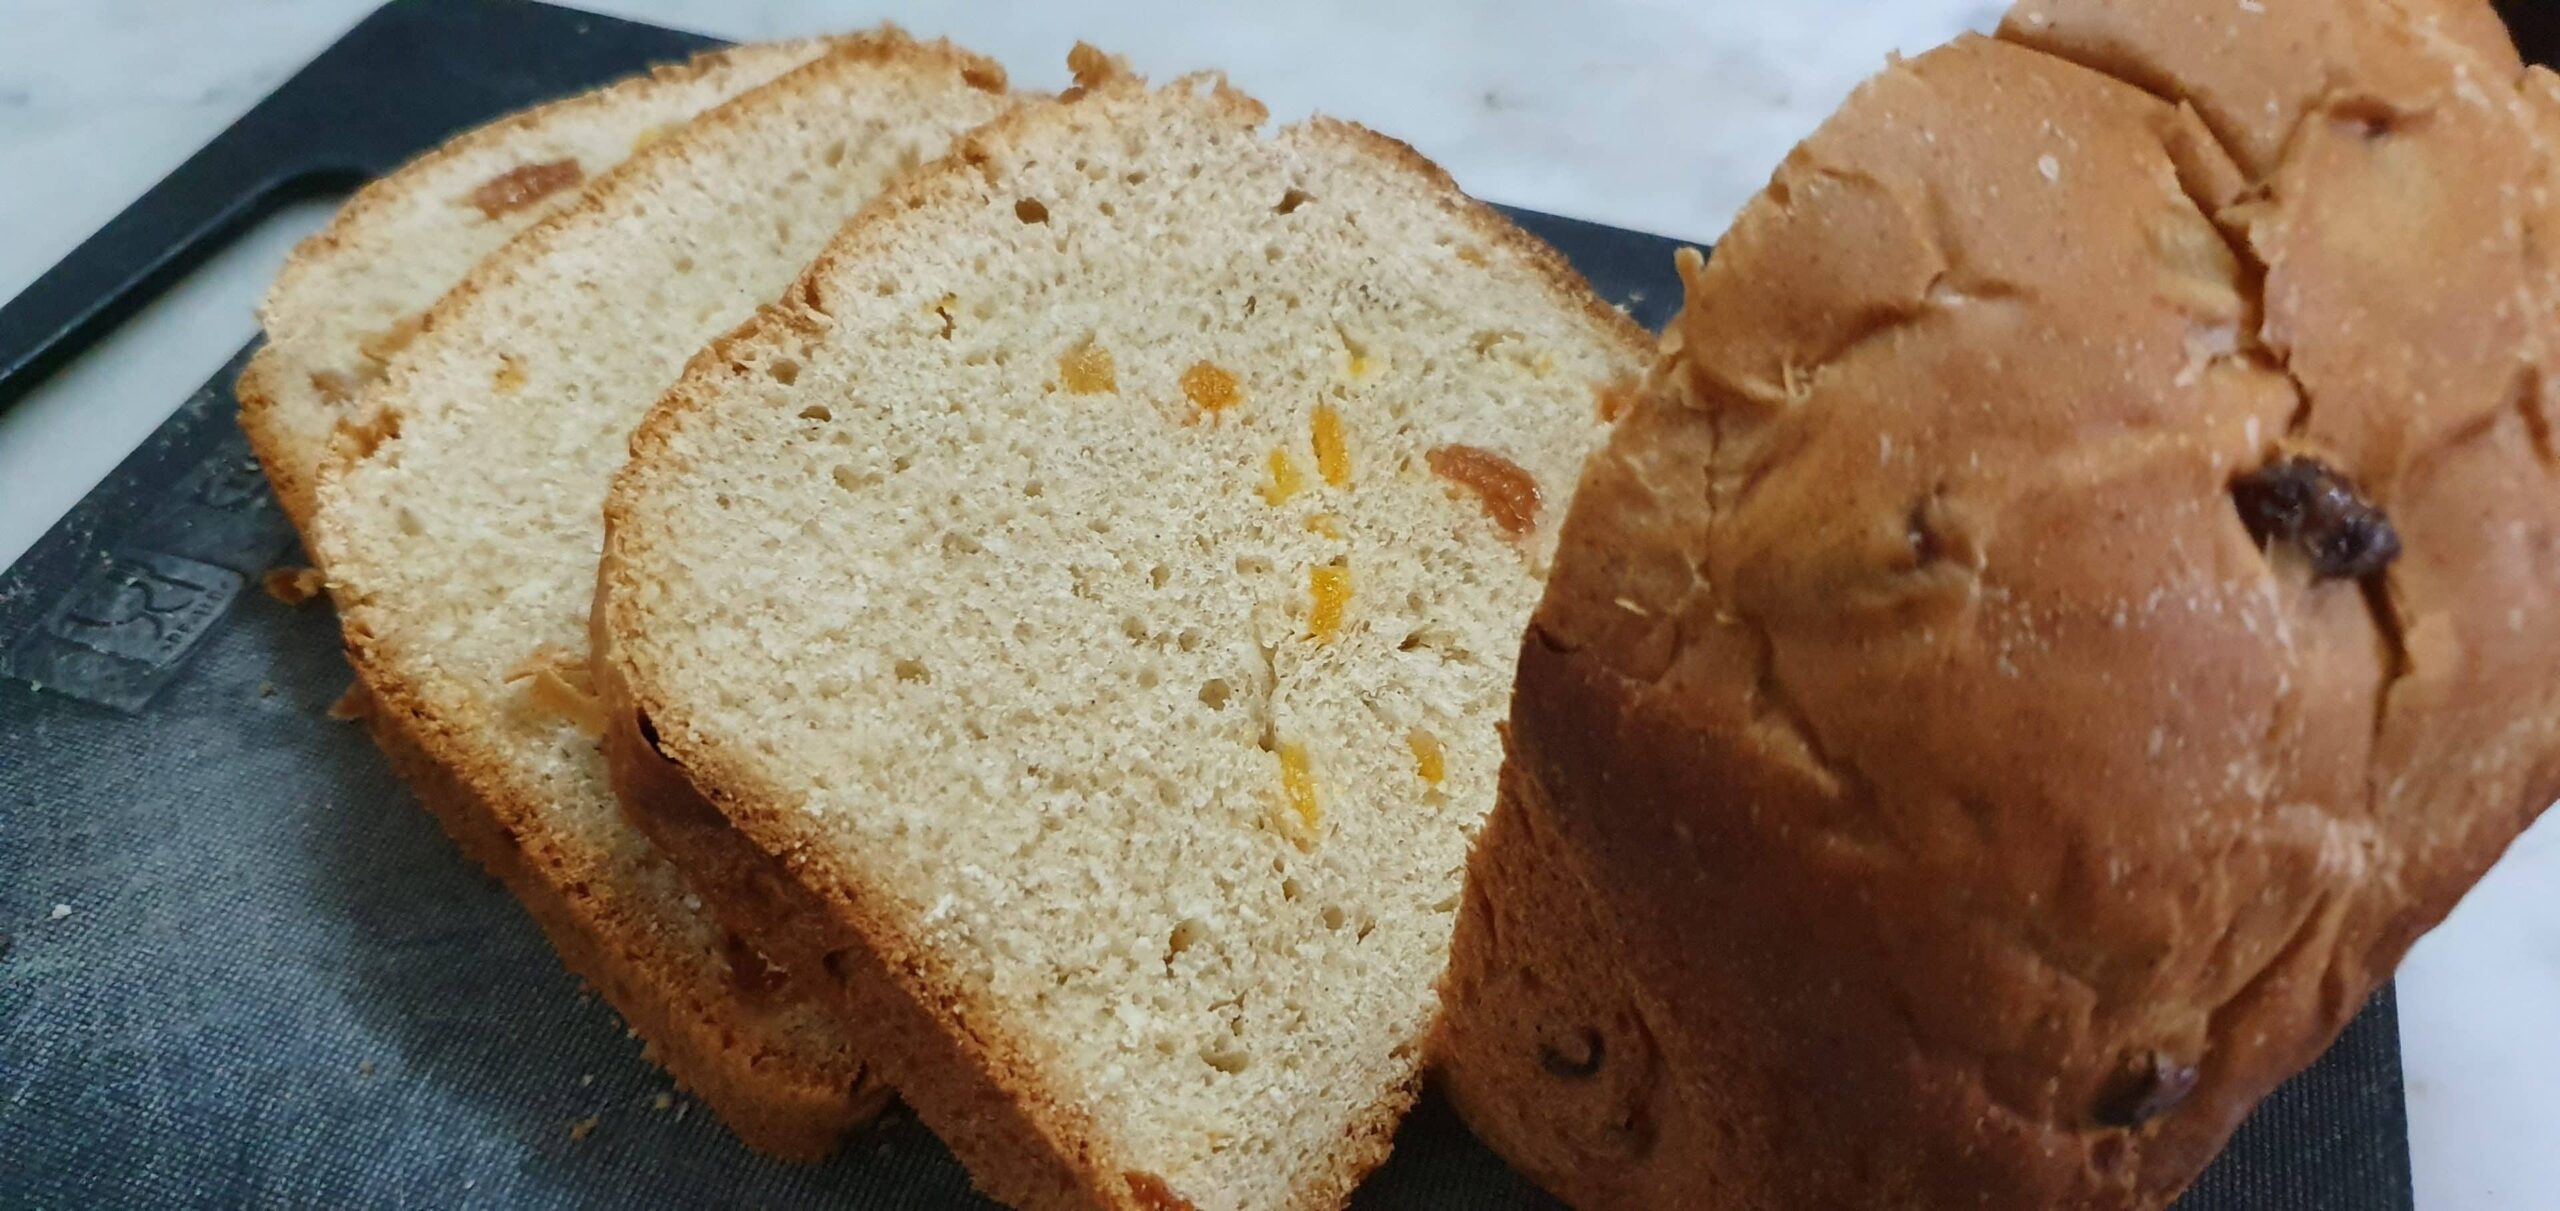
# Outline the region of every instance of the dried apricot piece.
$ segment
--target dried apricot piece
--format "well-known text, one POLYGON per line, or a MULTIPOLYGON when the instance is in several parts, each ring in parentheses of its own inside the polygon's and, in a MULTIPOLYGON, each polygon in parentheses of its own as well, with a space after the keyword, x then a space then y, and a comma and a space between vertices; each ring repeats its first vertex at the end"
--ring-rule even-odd
POLYGON ((1271 480, 1259 490, 1267 503, 1275 507, 1283 504, 1304 487, 1304 477, 1282 448, 1273 448, 1268 458, 1271 480))
POLYGON ((1475 446, 1456 444, 1440 446, 1425 455, 1432 472, 1476 494, 1487 516, 1506 533, 1516 538, 1534 528, 1542 497, 1535 479, 1524 469, 1498 453, 1475 446))
POLYGON ((1310 635, 1318 642, 1330 642, 1340 631, 1352 592, 1351 574, 1347 564, 1338 564, 1312 566, 1309 571, 1311 605, 1308 622, 1310 635))
POLYGON ((1203 412, 1213 414, 1230 407, 1241 401, 1242 395, 1234 374, 1204 359, 1187 368, 1180 377, 1180 384, 1187 399, 1203 412))
POLYGON ((1312 844, 1320 821, 1320 809, 1311 762, 1303 746, 1293 743, 1282 743, 1277 750, 1281 771, 1282 788, 1287 808, 1291 814, 1287 821, 1302 847, 1312 844))
POLYGON ((1436 790, 1445 779, 1446 767, 1445 751, 1440 741, 1430 733, 1419 729, 1408 732, 1407 743, 1415 759, 1417 774, 1423 782, 1436 790))
POLYGON ((1336 488, 1348 488, 1351 482, 1351 466, 1345 430, 1338 411, 1331 404, 1318 404, 1313 411, 1311 442, 1320 475, 1326 483, 1336 488))
POLYGON ((1059 362, 1060 385, 1070 393, 1081 395, 1112 393, 1117 391, 1116 372, 1113 357, 1107 349, 1090 340, 1060 356, 1059 362))
POLYGON ((468 202, 490 220, 521 209, 557 192, 578 184, 583 180, 583 171, 575 158, 524 164, 499 174, 477 187, 468 197, 468 202))

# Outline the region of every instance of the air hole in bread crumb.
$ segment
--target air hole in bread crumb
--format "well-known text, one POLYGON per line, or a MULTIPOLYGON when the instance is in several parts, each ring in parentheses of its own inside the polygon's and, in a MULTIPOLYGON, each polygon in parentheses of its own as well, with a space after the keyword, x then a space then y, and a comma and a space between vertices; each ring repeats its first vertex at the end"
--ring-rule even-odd
POLYGON ((1275 213, 1282 215, 1289 215, 1294 213, 1305 204, 1313 199, 1311 195, 1300 189, 1294 187, 1287 189, 1275 208, 1275 213))
POLYGON ((1199 630, 1186 628, 1177 635, 1177 647, 1182 651, 1187 653, 1197 651, 1203 642, 1203 638, 1199 630))
POLYGON ((1160 675, 1153 667, 1145 667, 1138 670, 1134 680, 1141 689, 1155 689, 1160 681, 1160 675))
POLYGON ((1116 205, 1107 199, 1097 203, 1097 210, 1105 218, 1116 217, 1116 205))
POLYGON ((1134 186, 1142 184, 1148 179, 1148 174, 1143 170, 1132 170, 1123 175, 1123 179, 1126 184, 1134 186))
POLYGON ((1121 624, 1122 633, 1133 643, 1144 643, 1150 636, 1149 629, 1143 620, 1132 615, 1123 617, 1121 624))
POLYGON ((847 491, 858 491, 875 486, 881 482, 881 477, 874 473, 860 471, 849 465, 840 464, 832 469, 831 476, 838 487, 847 491))
POLYGON ((941 545, 946 557, 960 557, 979 554, 984 551, 983 545, 969 535, 954 531, 947 532, 942 536, 941 545))
POLYGON ((1348 916, 1340 906, 1328 904, 1321 911, 1321 918, 1326 928, 1332 930, 1339 930, 1348 922, 1348 916))
POLYGON ((1169 963, 1172 957, 1185 953, 1208 934, 1208 925, 1197 918, 1186 918, 1177 924, 1170 933, 1167 944, 1167 958, 1169 963))
POLYGON ((1214 1044, 1204 1047, 1201 1054, 1203 1061, 1216 1070, 1231 1075, 1243 1073, 1251 1065, 1251 1054, 1239 1045, 1230 1042, 1214 1044))
POLYGON ((1230 683, 1223 679, 1213 679, 1203 684, 1199 692, 1199 698, 1202 703, 1214 710, 1223 710, 1231 700, 1233 691, 1230 683))
POLYGON ((1265 245, 1264 254, 1267 262, 1278 263, 1284 259, 1284 254, 1278 243, 1271 243, 1265 245))
POLYGON ((897 293, 898 287, 895 281, 885 279, 875 283, 873 288, 876 296, 883 297, 889 297, 897 293))
POLYGON ((1046 224, 1049 220, 1049 212, 1045 204, 1036 199, 1026 198, 1017 201, 1014 207, 1014 212, 1018 220, 1025 224, 1046 224))
POLYGON ((1244 556, 1237 559, 1234 566, 1238 573, 1248 575, 1258 575, 1267 574, 1272 571, 1273 565, 1270 559, 1260 556, 1244 556))
POLYGON ((765 368, 767 376, 777 383, 787 386, 795 384, 800 370, 799 363, 789 359, 775 359, 767 363, 765 368))
POLYGON ((822 404, 813 404, 802 409, 798 415, 800 419, 815 421, 823 423, 830 422, 834 419, 831 409, 822 404))
POLYGON ((1294 902, 1303 896, 1303 885, 1295 876, 1288 876, 1283 878, 1281 885, 1281 892, 1285 900, 1294 902))
POLYGON ((396 523, 398 530, 404 535, 414 537, 421 535, 424 527, 416 514, 406 507, 402 507, 397 510, 396 523))
POLYGON ((829 168, 835 168, 841 165, 847 154, 847 143, 841 139, 831 143, 823 150, 820 158, 823 165, 829 168))
POLYGON ((928 667, 923 660, 915 658, 902 658, 894 663, 893 672, 897 680, 904 683, 917 684, 930 683, 931 677, 928 667))

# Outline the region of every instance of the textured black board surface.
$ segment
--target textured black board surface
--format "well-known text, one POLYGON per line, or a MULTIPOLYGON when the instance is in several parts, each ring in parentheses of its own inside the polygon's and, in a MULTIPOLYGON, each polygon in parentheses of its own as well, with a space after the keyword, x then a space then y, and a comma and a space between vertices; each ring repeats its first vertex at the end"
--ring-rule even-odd
MULTIPOLYGON (((614 1016, 562 971, 522 912, 446 843, 354 727, 323 716, 348 679, 325 607, 286 607, 257 590, 259 572, 295 554, 231 416, 235 358, 0 580, 0 716, 0 1207, 257 1206, 980 1206, 954 1162, 912 1119, 896 1111, 823 1166, 787 1167, 747 1155, 703 1113, 642 1059, 614 1016)), ((403 1, 376 14, 180 173, 276 186, 283 163, 332 146, 348 171, 379 172, 461 125, 704 45, 699 38, 531 4, 403 1), (394 94, 421 112, 397 134, 367 115, 394 94), (197 163, 224 148, 272 158, 265 167, 197 163)), ((2396 1020, 2387 988, 2324 1059, 2269 1101, 2182 1206, 2192 1211, 2398 1211, 2411 1205, 2396 1020)), ((1355 1205, 1367 1208, 1550 1207, 1468 1136, 1440 1102, 1427 1098, 1355 1205)), ((1515 211, 1651 327, 1676 303, 1667 239, 1515 211)), ((91 266, 162 264, 151 249, 82 248, 91 266)), ((97 276, 118 299, 75 313, 109 315, 144 287, 97 276)), ((5 368, 59 361, 66 342, 54 341, 5 368)), ((218 199, 192 199, 201 213, 248 213, 218 199)), ((99 238, 165 240, 132 236, 127 214, 99 238)))

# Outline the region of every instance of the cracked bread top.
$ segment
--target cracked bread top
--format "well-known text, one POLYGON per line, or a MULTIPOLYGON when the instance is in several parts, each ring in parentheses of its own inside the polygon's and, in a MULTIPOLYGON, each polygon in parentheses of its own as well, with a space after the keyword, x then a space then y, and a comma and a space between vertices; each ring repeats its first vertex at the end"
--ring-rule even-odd
POLYGON ((2554 77, 2521 67, 2484 3, 2040 2, 2021 6, 2002 29, 1893 66, 1790 157, 1707 263, 1684 261, 1688 301, 1656 380, 1583 479, 1521 667, 1512 757, 1628 937, 1628 967, 1684 1016, 1658 1028, 1670 1077, 1709 1091, 1731 1136, 1703 1143, 1724 1189, 1871 1204, 2161 1205, 2194 1176, 2261 1096, 2312 1059, 2560 786, 2560 476, 2546 373, 2555 326, 2554 77), (1805 1150, 1862 1161, 1806 1171, 1805 1150))

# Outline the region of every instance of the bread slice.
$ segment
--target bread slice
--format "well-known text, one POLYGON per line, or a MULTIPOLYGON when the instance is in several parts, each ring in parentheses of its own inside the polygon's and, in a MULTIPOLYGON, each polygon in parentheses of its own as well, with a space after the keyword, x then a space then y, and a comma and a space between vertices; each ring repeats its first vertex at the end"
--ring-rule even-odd
POLYGON ((588 180, 610 169, 651 139, 728 99, 812 60, 826 49, 822 41, 805 40, 725 49, 529 110, 469 131, 356 192, 326 228, 297 247, 269 291, 259 314, 267 340, 236 382, 242 423, 286 513, 299 530, 309 530, 317 476, 334 431, 400 344, 414 333, 421 314, 487 255, 532 224, 577 202, 588 180))
POLYGON ((607 737, 627 803, 778 955, 832 973, 851 1013, 880 1032, 876 1062, 996 1197, 1028 1207, 1318 1207, 1336 1205, 1379 1158, 1413 1092, 1471 837, 1492 801, 1514 653, 1552 547, 1561 494, 1606 432, 1597 386, 1639 370, 1649 342, 1560 262, 1403 145, 1338 120, 1267 130, 1261 105, 1211 79, 1151 89, 1080 47, 1076 91, 991 124, 852 223, 782 304, 708 350, 642 427, 612 501, 597 624, 608 699, 630 713, 607 737), (661 753, 709 800, 690 799, 648 772, 661 753))
POLYGON ((695 349, 781 290, 851 212, 890 179, 1009 105, 1000 68, 974 55, 890 32, 839 42, 822 57, 660 138, 599 181, 574 208, 542 222, 484 262, 431 312, 369 400, 379 412, 346 446, 352 462, 324 467, 314 538, 341 612, 350 658, 429 804, 526 901, 572 966, 598 984, 679 1078, 703 1094, 751 1143, 788 1155, 813 1155, 881 1098, 841 1024, 816 1011, 720 930, 669 863, 615 811, 595 742, 596 709, 585 696, 586 613, 601 536, 600 507, 627 433, 695 349))

